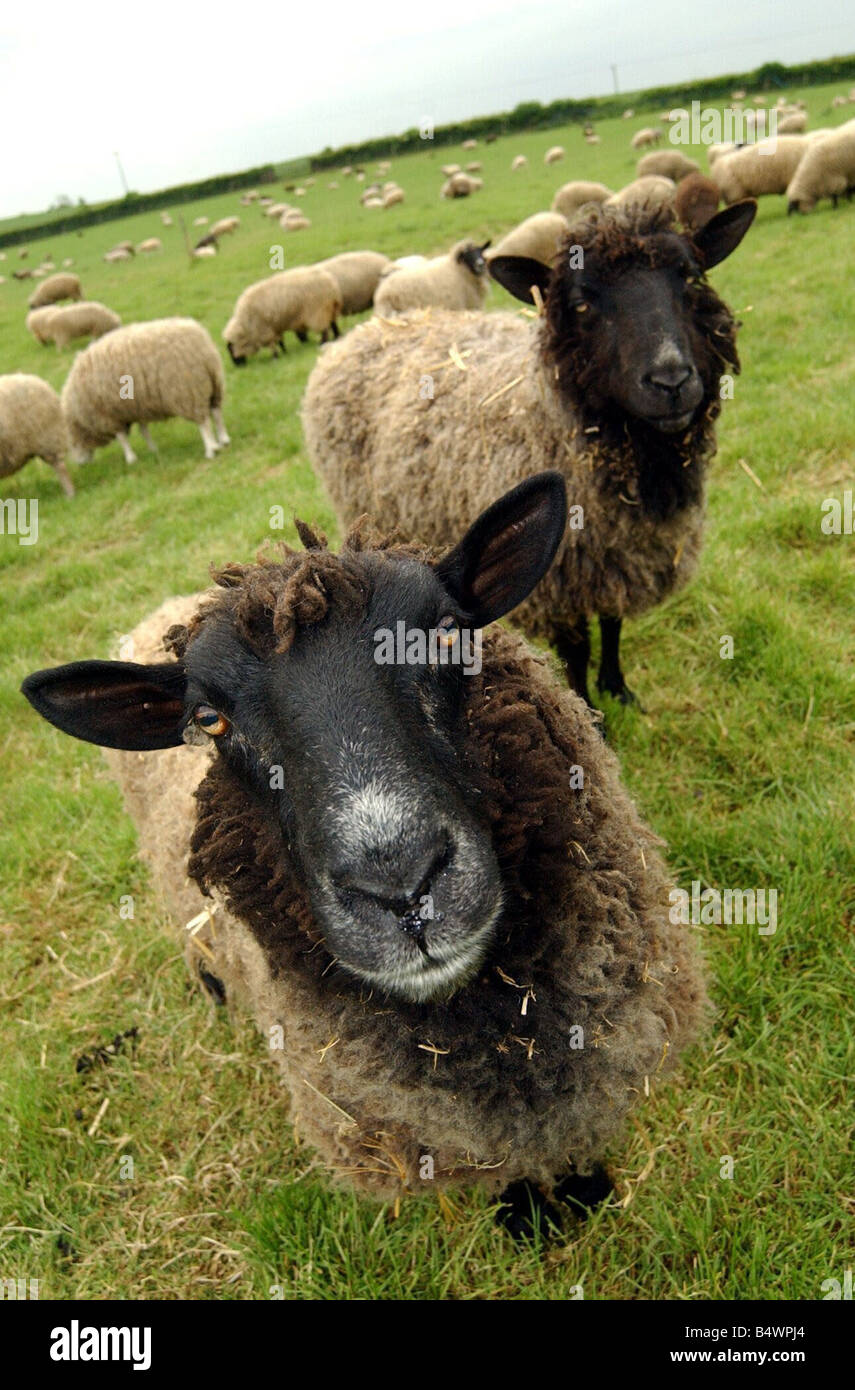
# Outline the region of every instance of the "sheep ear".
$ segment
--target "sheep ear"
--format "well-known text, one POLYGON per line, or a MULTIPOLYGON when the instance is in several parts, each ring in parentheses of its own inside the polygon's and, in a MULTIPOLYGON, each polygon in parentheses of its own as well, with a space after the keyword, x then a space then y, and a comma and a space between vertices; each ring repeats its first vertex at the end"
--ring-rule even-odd
POLYGON ((545 471, 525 480, 482 513, 455 548, 435 566, 435 572, 476 628, 481 628, 511 611, 525 599, 549 568, 564 533, 567 513, 566 487, 562 475, 556 471, 545 471))
POLYGON ((64 733, 101 746, 127 750, 149 750, 176 746, 182 743, 186 678, 184 668, 176 662, 153 665, 92 660, 77 662, 32 673, 22 684, 22 692, 40 715, 64 733))
POLYGON ((531 305, 535 303, 532 291, 532 286, 537 286, 542 299, 545 299, 551 274, 550 268, 539 261, 528 257, 498 255, 489 259, 488 266, 491 277, 517 299, 531 305))
POLYGON ((757 212, 757 200, 748 199, 733 204, 715 215, 710 220, 701 230, 694 234, 693 241, 703 258, 704 268, 708 269, 724 260, 736 249, 751 225, 757 212))

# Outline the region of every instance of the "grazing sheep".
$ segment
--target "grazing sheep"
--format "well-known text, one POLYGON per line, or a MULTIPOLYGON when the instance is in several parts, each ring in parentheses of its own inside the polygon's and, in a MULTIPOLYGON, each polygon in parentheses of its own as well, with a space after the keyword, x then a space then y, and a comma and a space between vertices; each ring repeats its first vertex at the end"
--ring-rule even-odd
POLYGON ((32 269, 20 269, 12 272, 13 276, 16 280, 34 279, 34 273, 32 269))
POLYGON ((623 111, 622 115, 622 119, 632 119, 635 114, 634 109, 630 108, 623 111))
POLYGON ((35 375, 17 373, 0 376, 0 479, 18 472, 31 458, 41 458, 53 468, 67 497, 74 496, 74 488, 65 463, 68 444, 59 397, 52 387, 35 375))
POLYGON ((466 172, 470 174, 480 174, 482 171, 482 163, 479 161, 473 161, 466 164, 466 172))
POLYGON ((264 214, 266 217, 279 219, 290 210, 290 204, 275 202, 271 202, 265 208, 264 214))
POLYGON ((415 313, 393 327, 372 319, 320 355, 307 385, 302 412, 307 451, 345 525, 367 510, 383 525, 438 546, 448 543, 459 520, 473 519, 487 499, 545 465, 563 472, 584 521, 570 526, 555 567, 517 616, 527 632, 555 643, 575 689, 587 698, 588 617, 599 614, 604 637, 599 686, 624 701, 631 699, 618 663, 620 620, 645 611, 685 583, 695 569, 701 545, 706 467, 715 450, 714 423, 721 409, 720 374, 738 371, 734 319, 704 276, 739 244, 757 209, 748 202, 720 213, 690 240, 676 231, 673 208, 598 206, 572 224, 567 244, 574 254, 559 259, 553 272, 534 259, 503 257, 490 261, 490 274, 524 302, 533 303, 535 289, 545 302, 545 320, 504 313, 415 313), (431 376, 431 391, 419 390, 424 374, 431 376))
POLYGON ((711 166, 710 177, 717 186, 725 203, 729 204, 741 201, 745 198, 784 193, 809 145, 806 136, 785 135, 738 148, 716 159, 711 166))
POLYGON ((658 145, 662 137, 662 131, 657 128, 643 128, 635 133, 631 140, 631 148, 638 149, 658 145))
POLYGON ((167 228, 173 226, 173 220, 171 216, 167 212, 162 212, 160 216, 161 216, 161 221, 163 226, 167 228))
POLYGON ((40 345, 45 346, 51 340, 48 336, 46 331, 48 322, 55 309, 52 304, 44 307, 31 310, 27 315, 25 321, 25 327, 33 336, 40 345))
POLYGON ((490 241, 480 246, 467 239, 455 244, 447 254, 432 260, 422 267, 399 269, 382 279, 375 294, 374 305, 377 314, 386 317, 413 309, 434 306, 456 311, 481 307, 488 292, 487 265, 483 254, 490 241))
POLYGON ((528 162, 527 157, 523 155, 518 155, 513 158, 511 165, 511 171, 517 171, 527 166, 528 162))
POLYGON ((69 257, 63 259, 62 264, 63 269, 68 269, 74 264, 73 259, 69 257))
POLYGON ((213 245, 201 243, 194 248, 193 254, 194 259, 202 259, 215 257, 217 254, 217 249, 216 244, 213 245))
POLYGON ((199 216, 194 219, 193 224, 196 227, 200 227, 208 225, 209 220, 207 216, 199 216))
POLYGON ((483 184, 481 179, 458 171, 443 183, 440 197, 450 199, 469 196, 482 188, 483 184))
POLYGON ((527 256, 551 266, 559 247, 567 234, 568 224, 566 218, 558 212, 541 212, 531 216, 507 233, 490 253, 488 261, 501 255, 527 256))
POLYGON ((476 139, 472 138, 468 138, 461 143, 461 148, 468 151, 476 148, 478 143, 476 139))
POLYGON ((221 358, 207 330, 193 319, 177 317, 119 326, 77 354, 65 383, 61 399, 73 457, 78 462, 88 461, 94 449, 118 439, 128 465, 136 461, 127 436, 132 423, 140 424, 147 444, 154 449, 147 428, 150 422, 179 417, 198 424, 208 460, 214 457, 218 449, 230 442, 221 413, 225 382, 221 358))
POLYGON ((311 226, 311 220, 306 217, 300 212, 296 210, 289 210, 280 218, 280 226, 284 231, 292 232, 307 229, 311 226))
POLYGON ((556 191, 552 201, 552 210, 570 220, 576 212, 587 203, 601 203, 611 195, 612 190, 601 183, 577 180, 566 183, 556 191))
POLYGON ((108 263, 118 263, 132 260, 132 252, 124 248, 116 248, 104 253, 102 260, 108 263))
POLYGON ((341 297, 337 282, 331 274, 319 267, 298 267, 271 276, 248 287, 238 298, 232 316, 222 332, 233 362, 238 366, 244 365, 247 359, 265 347, 272 348, 274 356, 285 351, 284 337, 285 331, 293 331, 303 339, 309 330, 317 331, 325 343, 331 330, 336 338, 339 332, 336 320, 341 310, 341 297))
POLYGON ((833 97, 831 104, 834 109, 842 108, 848 104, 848 97, 838 94, 833 97))
POLYGON ((401 204, 405 201, 405 196, 402 188, 395 188, 384 192, 382 198, 383 207, 386 208, 401 204))
POLYGON ((671 178, 655 175, 649 175, 636 179, 605 200, 604 207, 614 206, 645 205, 653 208, 672 204, 676 189, 676 184, 671 178))
POLYGON ((559 146, 553 146, 544 154, 544 164, 549 165, 562 161, 565 156, 565 151, 563 147, 559 146))
POLYGON ((602 143, 600 136, 595 133, 587 134, 584 137, 587 144, 592 145, 598 145, 602 143))
POLYGON ((77 275, 65 272, 47 277, 36 289, 30 297, 28 303, 30 308, 34 309, 55 304, 65 299, 76 300, 82 299, 83 293, 80 280, 77 275))
POLYGON ((384 201, 381 195, 373 195, 364 200, 363 205, 366 209, 384 208, 384 201))
POLYGON ((58 350, 64 350, 72 341, 82 338, 99 338, 121 325, 121 318, 99 301, 83 301, 76 304, 53 309, 49 320, 42 327, 41 331, 45 339, 54 342, 58 350))
POLYGON ((233 215, 218 220, 211 226, 209 234, 216 238, 226 235, 231 235, 236 231, 240 224, 240 217, 233 215))
POLYGON ((855 187, 855 121, 849 122, 809 145, 786 190, 788 213, 812 210, 820 198, 830 198, 835 208, 839 197, 850 194, 855 187))
POLYGON ((787 134, 802 133, 806 131, 807 127, 807 116, 805 112, 795 112, 787 114, 778 120, 777 125, 777 134, 787 134))
POLYGON ((737 146, 732 142, 719 142, 710 144, 707 149, 707 157, 709 165, 712 166, 717 159, 732 152, 737 146))
POLYGON ((447 179, 458 173, 462 172, 460 164, 448 164, 441 166, 441 172, 447 179))
POLYGON ((339 187, 339 182, 333 180, 328 183, 328 190, 337 190, 339 187))
POLYGON ((677 183, 689 174, 700 172, 699 165, 675 148, 670 150, 655 151, 642 156, 637 163, 637 177, 654 176, 664 176, 677 183))
POLYGON ((162 241, 157 237, 149 237, 140 242, 136 248, 137 252, 145 254, 162 250, 162 241))
POLYGON ((693 232, 699 230, 709 222, 718 209, 720 198, 717 186, 710 180, 699 173, 690 173, 678 183, 674 201, 675 210, 679 221, 686 230, 693 232))
POLYGON ((504 1197, 499 1219, 520 1236, 568 1200, 595 1206, 612 1188, 601 1162, 625 1121, 707 1021, 704 974, 692 931, 672 921, 673 886, 659 847, 621 784, 618 765, 582 703, 558 687, 547 665, 521 638, 496 626, 483 634, 479 674, 428 658, 397 665, 377 664, 377 632, 390 616, 409 632, 435 623, 459 645, 524 599, 554 554, 566 513, 560 479, 546 473, 499 499, 442 559, 352 533, 336 555, 310 527, 298 523, 306 551, 285 549, 278 560, 225 567, 207 597, 169 601, 135 630, 133 662, 79 662, 29 675, 22 691, 38 713, 65 733, 103 746, 196 979, 253 1014, 289 1091, 293 1124, 333 1177, 376 1199, 473 1186, 504 1197))
POLYGON ((340 303, 340 313, 345 316, 361 313, 371 308, 376 290, 382 275, 391 268, 392 262, 385 255, 371 251, 354 251, 340 254, 318 263, 315 268, 327 271, 337 286, 340 303))

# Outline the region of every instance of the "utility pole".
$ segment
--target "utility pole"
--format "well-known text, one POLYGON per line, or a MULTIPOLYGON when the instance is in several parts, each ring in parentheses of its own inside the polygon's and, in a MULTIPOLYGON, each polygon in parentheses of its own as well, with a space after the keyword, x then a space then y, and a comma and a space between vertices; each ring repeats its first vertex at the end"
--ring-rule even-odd
POLYGON ((620 92, 619 91, 617 69, 617 65, 613 63, 610 65, 612 73, 614 86, 614 91, 616 95, 620 92))
POLYGON ((114 156, 117 164, 123 187, 125 196, 128 197, 129 190, 124 171, 120 160, 119 153, 114 151, 114 156))

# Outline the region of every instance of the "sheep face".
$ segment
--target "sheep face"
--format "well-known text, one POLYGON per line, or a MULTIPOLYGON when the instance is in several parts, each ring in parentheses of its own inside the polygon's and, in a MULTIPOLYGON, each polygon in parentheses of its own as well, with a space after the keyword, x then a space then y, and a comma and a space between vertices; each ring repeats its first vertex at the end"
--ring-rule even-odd
POLYGON ((307 552, 287 552, 282 562, 230 567, 218 577, 224 591, 202 610, 192 628, 169 634, 180 661, 148 666, 117 662, 81 662, 32 675, 23 690, 41 715, 72 735, 107 746, 143 750, 211 740, 246 794, 262 805, 303 885, 326 944, 341 966, 368 984, 412 1002, 448 997, 480 968, 502 910, 502 885, 489 830, 477 814, 481 774, 464 759, 466 667, 448 656, 465 651, 475 632, 521 603, 549 567, 563 533, 567 503, 560 474, 544 473, 527 480, 486 511, 454 550, 433 564, 414 549, 364 549, 359 539, 334 556, 314 533, 302 527, 307 552))
POLYGON ((483 253, 490 245, 492 241, 489 240, 479 246, 473 243, 467 244, 457 255, 458 262, 464 265, 477 277, 483 277, 487 272, 488 266, 483 253))
POLYGON ((619 433, 627 426, 669 435, 682 433, 703 415, 719 394, 719 378, 726 362, 735 362, 733 319, 704 277, 706 270, 725 258, 739 244, 755 215, 756 202, 735 204, 710 220, 691 240, 675 230, 673 211, 632 208, 617 212, 595 210, 589 221, 574 224, 553 271, 528 258, 496 257, 490 262, 491 275, 519 298, 533 303, 532 287, 536 285, 545 304, 544 352, 557 369, 559 384, 570 401, 601 428, 619 433))

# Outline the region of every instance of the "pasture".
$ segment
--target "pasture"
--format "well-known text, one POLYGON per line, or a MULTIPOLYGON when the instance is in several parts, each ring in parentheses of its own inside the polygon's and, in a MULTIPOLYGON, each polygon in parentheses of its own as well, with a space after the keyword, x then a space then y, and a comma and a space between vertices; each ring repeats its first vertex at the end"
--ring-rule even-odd
MULTIPOLYGON (((685 592, 624 630, 624 667, 647 712, 606 703, 609 734, 643 815, 663 837, 681 886, 777 890, 777 931, 765 936, 749 925, 701 927, 717 1013, 713 1028, 674 1080, 653 1093, 609 1158, 618 1185, 614 1201, 547 1249, 512 1246, 480 1199, 406 1200, 393 1212, 333 1190, 292 1134, 275 1073, 252 1026, 218 1013, 188 981, 180 952, 135 855, 134 833, 97 752, 40 722, 17 691, 34 668, 103 654, 166 596, 203 587, 211 564, 251 559, 262 542, 295 537, 269 527, 278 505, 337 534, 332 512, 303 452, 298 408, 318 347, 288 338, 287 356, 232 368, 219 335, 240 290, 269 273, 270 247, 282 244, 287 267, 363 246, 396 255, 440 252, 465 234, 483 242, 550 204, 555 188, 570 178, 599 179, 618 189, 635 175, 629 136, 650 118, 599 123, 601 145, 587 146, 578 127, 505 138, 470 153, 448 146, 391 162, 407 202, 387 211, 361 209, 356 181, 325 171, 300 200, 277 184, 264 191, 301 205, 313 226, 291 235, 233 194, 174 209, 171 229, 154 212, 32 245, 27 265, 72 257, 85 291, 130 321, 184 313, 207 325, 226 358, 229 447, 207 464, 195 426, 179 420, 153 426, 158 458, 133 434, 139 463, 127 467, 116 443, 72 471, 78 496, 67 502, 50 468, 35 462, 2 484, 4 498, 39 498, 37 544, 0 535, 0 746, 2 750, 0 950, 0 1277, 39 1278, 41 1298, 243 1298, 330 1299, 565 1299, 581 1283, 585 1299, 815 1299, 853 1263, 851 1124, 855 918, 855 645, 855 534, 824 534, 822 503, 855 488, 855 203, 788 219, 783 198, 766 198, 743 246, 710 276, 741 319, 742 374, 719 422, 719 452, 710 473, 707 541, 699 575, 685 592), (189 263, 178 221, 237 213, 242 225, 214 259, 189 263), (440 201, 442 163, 481 161, 484 190, 468 199, 440 201), (161 236, 163 252, 112 266, 100 258, 117 240, 161 236), (565 161, 546 169, 542 153, 560 142, 565 161), (733 637, 733 659, 721 658, 723 636, 733 637), (114 1055, 96 1053, 122 1034, 114 1055), (518 152, 529 167, 509 172, 518 152)), ((23 327, 32 280, 0 286, 0 372, 33 371, 60 388, 74 355, 38 346, 23 327)), ((844 120, 827 87, 803 91, 813 126, 844 120)), ((487 307, 518 308, 496 285, 487 307)), ((0 274, 23 264, 10 248, 0 274)))

